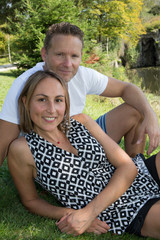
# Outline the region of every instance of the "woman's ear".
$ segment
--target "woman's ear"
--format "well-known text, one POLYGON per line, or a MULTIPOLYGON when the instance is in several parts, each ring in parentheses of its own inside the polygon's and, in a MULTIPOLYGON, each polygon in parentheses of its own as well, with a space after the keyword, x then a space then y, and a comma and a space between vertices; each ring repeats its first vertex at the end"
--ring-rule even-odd
POLYGON ((25 109, 26 107, 26 96, 23 96, 22 98, 22 102, 23 102, 25 109))

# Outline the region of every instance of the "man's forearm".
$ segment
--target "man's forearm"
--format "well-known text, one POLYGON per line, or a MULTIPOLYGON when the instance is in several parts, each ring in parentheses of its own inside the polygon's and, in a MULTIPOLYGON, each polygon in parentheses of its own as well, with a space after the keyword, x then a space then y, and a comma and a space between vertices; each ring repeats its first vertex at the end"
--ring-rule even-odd
POLYGON ((1 166, 7 155, 10 143, 19 136, 20 130, 19 131, 19 126, 15 124, 2 120, 0 120, 0 166, 1 166))
POLYGON ((122 98, 125 102, 135 108, 141 113, 145 116, 149 114, 154 113, 154 112, 149 103, 145 95, 142 91, 141 89, 140 89, 136 86, 132 84, 128 84, 130 85, 127 85, 123 93, 122 98))

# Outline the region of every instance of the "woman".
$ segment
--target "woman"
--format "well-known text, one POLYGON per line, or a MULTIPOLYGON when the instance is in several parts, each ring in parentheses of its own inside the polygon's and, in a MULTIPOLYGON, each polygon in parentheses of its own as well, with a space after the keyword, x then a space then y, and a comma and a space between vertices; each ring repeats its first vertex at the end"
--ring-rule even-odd
POLYGON ((20 126, 22 130, 26 135, 16 140, 11 144, 8 157, 8 166, 20 195, 23 205, 33 213, 58 220, 57 225, 60 230, 69 234, 78 235, 86 231, 98 234, 105 233, 109 231, 120 234, 126 231, 151 237, 160 238, 160 191, 159 187, 160 165, 160 153, 150 161, 155 161, 154 179, 148 171, 141 154, 136 156, 132 161, 128 155, 113 141, 109 138, 93 120, 84 115, 84 123, 86 127, 76 120, 69 118, 69 99, 66 85, 58 76, 51 72, 45 71, 38 71, 31 76, 26 83, 19 98, 20 126), (65 207, 60 207, 54 206, 39 198, 34 183, 34 179, 45 189, 55 196, 65 207))

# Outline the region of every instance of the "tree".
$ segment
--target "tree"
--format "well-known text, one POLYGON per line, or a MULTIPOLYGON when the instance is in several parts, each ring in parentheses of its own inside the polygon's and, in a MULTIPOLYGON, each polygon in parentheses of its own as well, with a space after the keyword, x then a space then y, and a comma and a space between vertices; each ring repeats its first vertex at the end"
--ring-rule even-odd
POLYGON ((90 52, 97 42, 105 46, 107 45, 106 49, 108 49, 108 42, 115 43, 119 38, 128 40, 135 44, 140 34, 144 33, 144 29, 139 16, 142 8, 142 0, 99 0, 95 1, 83 0, 63 0, 65 1, 57 0, 21 0, 21 8, 18 7, 14 12, 14 16, 15 24, 10 17, 12 23, 9 30, 15 35, 15 40, 12 45, 12 49, 15 48, 14 53, 15 52, 13 60, 17 62, 19 67, 28 68, 33 66, 36 62, 41 61, 40 50, 43 44, 44 37, 47 29, 51 24, 63 21, 67 21, 77 25, 84 31, 85 35, 84 40, 87 47, 85 52, 90 52))
POLYGON ((142 7, 142 0, 110 0, 106 1, 95 1, 95 3, 90 11, 93 16, 97 18, 98 22, 97 21, 98 25, 97 27, 99 30, 99 35, 100 37, 105 36, 111 39, 117 37, 115 38, 119 37, 123 39, 128 39, 133 42, 135 42, 138 38, 140 34, 144 33, 144 29, 140 18, 139 18, 142 7))
POLYGON ((22 11, 21 0, 0 0, 0 16, 1 16, 0 20, 0 24, 4 24, 4 23, 8 22, 8 17, 9 17, 13 20, 11 21, 15 21, 14 17, 14 13, 15 9, 21 9, 22 11))
POLYGON ((14 48, 15 53, 13 57, 14 61, 18 62, 18 67, 28 68, 32 67, 36 63, 42 60, 40 54, 40 50, 43 45, 43 42, 45 35, 47 29, 51 24, 56 23, 63 21, 68 21, 77 25, 81 27, 83 25, 83 21, 79 21, 79 10, 74 4, 72 0, 40 0, 42 1, 36 0, 22 0, 21 3, 23 8, 23 12, 19 11, 19 9, 16 10, 15 15, 16 23, 11 23, 14 28, 15 39, 12 45, 14 48))
POLYGON ((0 33, 0 55, 3 55, 7 49, 7 39, 5 35, 1 30, 0 33))
POLYGON ((150 13, 154 15, 160 15, 160 5, 156 5, 152 7, 149 12, 150 13))

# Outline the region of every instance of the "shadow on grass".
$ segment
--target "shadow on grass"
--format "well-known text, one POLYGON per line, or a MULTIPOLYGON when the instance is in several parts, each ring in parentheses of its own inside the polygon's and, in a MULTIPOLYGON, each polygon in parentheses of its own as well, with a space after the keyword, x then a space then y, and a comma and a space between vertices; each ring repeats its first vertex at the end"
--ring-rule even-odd
POLYGON ((0 71, 0 76, 9 77, 15 77, 16 76, 14 72, 15 71, 13 71, 9 70, 11 71, 1 72, 0 71))
POLYGON ((19 76, 25 71, 27 70, 22 69, 24 70, 20 69, 11 69, 7 71, 4 71, 0 72, 0 76, 9 77, 15 77, 15 78, 19 76))

